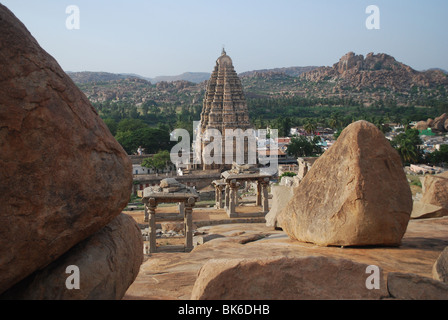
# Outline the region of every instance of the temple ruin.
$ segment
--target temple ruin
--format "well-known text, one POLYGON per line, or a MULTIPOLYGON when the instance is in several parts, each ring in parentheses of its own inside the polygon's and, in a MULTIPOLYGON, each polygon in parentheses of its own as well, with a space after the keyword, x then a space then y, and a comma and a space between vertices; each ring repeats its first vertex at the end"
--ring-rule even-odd
MULTIPOLYGON (((226 161, 225 148, 225 143, 226 129, 236 130, 240 129, 244 132, 249 129, 252 129, 249 120, 248 110, 240 79, 234 69, 232 61, 223 48, 221 56, 217 59, 215 68, 208 82, 201 115, 201 120, 196 142, 196 157, 201 160, 204 170, 230 168, 233 162, 240 164, 249 164, 248 155, 249 143, 244 139, 244 150, 238 148, 236 142, 233 146, 233 156, 231 156, 232 161, 226 161), (215 161, 207 164, 206 157, 207 146, 215 140, 210 136, 214 129, 220 132, 222 140, 221 148, 222 161, 215 161), (238 152, 244 152, 244 158, 243 163, 236 156, 238 152)), ((214 149, 213 152, 219 152, 219 150, 214 149)), ((256 156, 256 145, 254 151, 256 156)))
POLYGON ((143 201, 145 208, 145 222, 149 222, 149 253, 153 253, 157 252, 156 235, 156 212, 157 206, 161 203, 179 203, 179 216, 184 219, 184 225, 185 245, 181 251, 190 252, 193 248, 193 222, 192 213, 195 205, 199 198, 199 196, 194 189, 181 184, 174 179, 169 178, 161 181, 160 186, 145 188, 143 194, 143 201))

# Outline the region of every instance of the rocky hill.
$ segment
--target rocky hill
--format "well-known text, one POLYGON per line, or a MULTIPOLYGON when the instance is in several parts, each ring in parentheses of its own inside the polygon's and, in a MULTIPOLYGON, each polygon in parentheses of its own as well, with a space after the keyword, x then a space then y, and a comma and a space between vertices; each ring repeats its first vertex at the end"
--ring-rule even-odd
POLYGON ((175 76, 160 76, 150 79, 153 83, 163 82, 163 81, 167 82, 180 81, 186 81, 194 83, 200 83, 209 79, 211 74, 210 73, 200 72, 185 72, 185 73, 175 76))
POLYGON ((111 81, 119 80, 129 78, 129 75, 122 74, 118 74, 103 72, 90 72, 86 71, 82 72, 72 72, 68 71, 66 72, 75 83, 80 84, 96 82, 100 82, 111 81))
MULTIPOLYGON (((377 54, 370 53, 365 56, 349 52, 331 67, 296 67, 259 70, 241 73, 240 76, 247 99, 268 98, 301 97, 323 99, 331 98, 348 99, 361 103, 367 106, 379 101, 393 101, 399 105, 424 105, 428 101, 447 101, 448 75, 438 69, 432 69, 425 71, 418 71, 398 61, 393 57, 385 53, 377 54)), ((174 77, 158 77, 151 80, 137 75, 82 72, 80 73, 68 73, 92 102, 103 102, 124 101, 137 105, 150 101, 160 104, 186 105, 201 104, 205 88, 205 81, 210 75, 206 73, 187 73, 174 77)))
POLYGON ((411 67, 399 62, 393 57, 384 53, 378 54, 369 53, 366 57, 349 52, 331 67, 320 67, 305 73, 301 75, 302 78, 312 82, 328 81, 337 83, 335 90, 348 87, 355 91, 359 91, 366 88, 382 88, 399 92, 407 92, 413 87, 420 87, 433 88, 440 85, 444 86, 448 86, 448 77, 441 70, 431 70, 420 72, 413 69, 411 67))
POLYGON ((268 74, 282 74, 293 77, 297 77, 303 74, 303 73, 311 71, 319 67, 315 66, 307 66, 305 67, 286 67, 282 68, 264 69, 244 72, 239 74, 240 77, 249 77, 259 75, 257 76, 268 74))

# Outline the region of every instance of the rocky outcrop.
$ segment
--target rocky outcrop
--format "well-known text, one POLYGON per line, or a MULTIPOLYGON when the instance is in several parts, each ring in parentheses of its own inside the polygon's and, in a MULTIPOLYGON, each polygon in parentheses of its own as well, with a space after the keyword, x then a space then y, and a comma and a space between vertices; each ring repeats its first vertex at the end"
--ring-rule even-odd
POLYGON ((448 121, 448 115, 445 113, 440 116, 434 119, 434 120, 432 123, 431 127, 434 131, 443 132, 448 132, 448 125, 447 127, 448 121))
POLYGON ((440 206, 430 204, 422 202, 423 201, 414 201, 413 206, 411 217, 413 219, 418 219, 431 218, 442 217, 448 215, 448 209, 444 208, 440 206))
POLYGON ((419 121, 414 127, 415 129, 420 130, 426 130, 430 128, 432 131, 441 133, 448 132, 448 115, 445 113, 440 116, 434 119, 434 120, 430 118, 425 121, 419 121))
POLYGON ((56 61, 42 49, 23 24, 4 6, 0 4, 0 83, 0 235, 0 294, 35 271, 44 267, 55 260, 75 245, 96 232, 113 220, 127 204, 132 186, 132 165, 127 155, 111 134, 86 97, 63 71, 56 61))
POLYGON ((348 126, 341 134, 336 143, 315 162, 294 193, 293 197, 278 216, 278 222, 290 238, 325 246, 399 245, 407 227, 412 209, 412 195, 398 153, 394 150, 381 132, 371 122, 359 121, 348 126))
POLYGON ((208 261, 200 270, 191 295, 191 300, 286 300, 343 299, 379 299, 388 295, 382 273, 379 268, 378 289, 368 289, 366 285, 368 276, 366 272, 368 265, 363 264, 344 259, 308 256, 309 257, 280 257, 256 259, 218 259, 208 261))
POLYGON ((436 280, 441 281, 445 283, 448 283, 448 247, 446 247, 439 256, 434 264, 432 272, 433 278, 436 280))
POLYGON ((448 300, 448 285, 442 282, 414 274, 394 272, 388 273, 387 281, 387 285, 389 293, 392 298, 404 300, 448 300))
POLYGON ((51 300, 117 300, 121 299, 138 274, 143 258, 143 244, 139 227, 133 218, 125 214, 121 214, 106 226, 90 237, 75 246, 58 259, 43 269, 38 271, 14 286, 3 294, 0 299, 51 300), (75 266, 79 268, 79 289, 67 289, 66 282, 72 283, 71 272, 66 272, 67 266, 75 266))
POLYGON ((448 79, 443 72, 434 70, 422 72, 415 71, 411 67, 399 62, 392 56, 382 53, 376 54, 370 53, 365 56, 349 52, 331 67, 321 67, 305 73, 300 76, 303 78, 314 82, 323 81, 337 82, 338 89, 346 87, 352 88, 356 91, 366 88, 378 88, 383 87, 393 91, 406 92, 413 86, 422 87, 428 87, 436 85, 448 85, 448 79))
POLYGON ((438 206, 444 208, 448 210, 448 171, 443 173, 435 175, 426 175, 422 182, 422 188, 423 194, 420 202, 438 206))
POLYGON ((290 201, 294 194, 294 187, 290 186, 284 186, 278 185, 280 186, 272 186, 271 189, 272 197, 273 197, 270 211, 265 215, 266 222, 266 226, 274 228, 282 228, 278 224, 277 220, 277 216, 283 209, 289 201, 290 201))

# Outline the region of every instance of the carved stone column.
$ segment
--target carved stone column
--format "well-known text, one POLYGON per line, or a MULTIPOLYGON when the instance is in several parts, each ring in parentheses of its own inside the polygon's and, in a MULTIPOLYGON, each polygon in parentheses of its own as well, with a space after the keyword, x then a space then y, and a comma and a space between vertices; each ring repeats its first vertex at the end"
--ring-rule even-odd
POLYGON ((148 206, 148 210, 149 232, 149 253, 154 253, 157 251, 156 244, 156 219, 155 215, 157 204, 156 199, 154 198, 149 198, 147 206, 148 206))
POLYGON ((262 202, 261 185, 261 181, 258 180, 257 183, 257 193, 256 202, 256 206, 261 206, 262 202))
POLYGON ((262 194, 262 209, 265 214, 269 212, 268 193, 269 178, 264 178, 261 184, 262 194))
POLYGON ((215 185, 215 207, 216 209, 220 209, 221 208, 221 204, 220 189, 218 185, 215 185))
POLYGON ((195 204, 195 198, 191 197, 187 200, 185 207, 184 225, 185 227, 185 250, 186 252, 190 252, 193 248, 193 221, 192 214, 193 208, 195 204))
POLYGON ((216 186, 215 193, 216 193, 215 197, 216 201, 216 208, 218 209, 222 209, 223 207, 222 199, 223 197, 222 192, 223 194, 223 186, 219 185, 220 186, 216 186))
POLYGON ((178 203, 179 215, 180 217, 184 217, 185 205, 185 203, 184 202, 180 202, 178 203))
POLYGON ((228 182, 225 187, 225 209, 227 210, 229 208, 230 192, 230 185, 228 182))
POLYGON ((148 204, 146 203, 144 203, 144 222, 148 222, 149 221, 148 218, 149 220, 148 215, 148 207, 147 209, 148 204))
POLYGON ((237 217, 236 210, 237 197, 237 193, 239 186, 239 182, 238 184, 234 178, 230 183, 229 187, 230 187, 229 195, 228 200, 229 201, 227 209, 227 213, 229 217, 237 217))

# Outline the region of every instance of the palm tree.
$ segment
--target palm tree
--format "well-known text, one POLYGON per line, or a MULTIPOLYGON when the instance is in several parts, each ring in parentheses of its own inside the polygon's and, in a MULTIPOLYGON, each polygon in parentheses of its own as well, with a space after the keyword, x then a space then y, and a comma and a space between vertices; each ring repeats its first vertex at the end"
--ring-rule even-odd
POLYGON ((309 134, 315 133, 314 132, 316 129, 316 125, 313 121, 309 120, 305 123, 304 128, 304 130, 309 134))
POLYGON ((405 163, 413 163, 418 162, 419 155, 419 151, 417 146, 415 145, 411 139, 407 138, 402 141, 401 140, 401 144, 398 148, 398 151, 400 155, 405 163))

